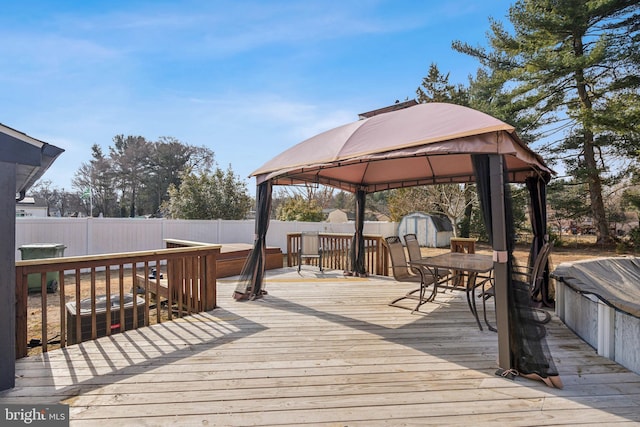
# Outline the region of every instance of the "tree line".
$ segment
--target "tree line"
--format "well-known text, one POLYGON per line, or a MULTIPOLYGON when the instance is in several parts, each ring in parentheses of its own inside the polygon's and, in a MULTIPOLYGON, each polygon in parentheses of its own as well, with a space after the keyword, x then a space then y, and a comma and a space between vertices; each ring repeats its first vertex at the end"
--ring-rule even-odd
POLYGON ((245 218, 253 203, 244 181, 237 177, 230 166, 225 171, 216 164, 213 151, 206 147, 189 145, 171 137, 162 137, 155 141, 150 141, 141 136, 116 135, 106 154, 97 143, 91 147, 92 157, 88 162, 84 162, 74 174, 71 193, 52 187, 50 181, 43 181, 33 189, 32 194, 45 199, 50 212, 55 211, 62 216, 76 215, 80 212, 88 216, 123 217, 136 217, 141 216, 192 219, 240 219, 245 218))

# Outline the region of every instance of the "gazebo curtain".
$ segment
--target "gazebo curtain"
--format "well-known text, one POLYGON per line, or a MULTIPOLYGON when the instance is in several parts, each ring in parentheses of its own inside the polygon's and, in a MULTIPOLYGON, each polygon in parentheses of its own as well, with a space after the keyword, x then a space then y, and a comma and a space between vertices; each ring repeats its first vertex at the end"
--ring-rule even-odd
POLYGON ((272 184, 269 180, 258 185, 257 189, 256 208, 255 233, 254 247, 252 249, 242 270, 240 279, 233 296, 236 300, 253 299, 266 293, 263 285, 266 257, 266 235, 268 230, 272 200, 272 184))
POLYGON ((350 254, 351 258, 351 265, 352 271, 346 274, 358 275, 362 275, 366 274, 365 263, 365 249, 363 232, 364 226, 365 207, 366 199, 366 192, 363 190, 358 190, 355 195, 355 209, 356 213, 355 222, 355 232, 352 241, 352 245, 350 254))
POLYGON ((509 184, 505 171, 491 171, 490 166, 489 155, 472 155, 476 179, 478 196, 480 201, 483 219, 488 233, 490 242, 493 247, 492 217, 494 213, 491 208, 492 197, 505 197, 505 212, 508 260, 507 258, 507 283, 510 347, 511 367, 521 374, 536 374, 544 378, 558 375, 545 340, 546 331, 544 325, 540 323, 534 312, 529 295, 529 284, 523 281, 520 275, 514 273, 514 262, 513 251, 515 244, 514 223, 512 213, 512 203, 509 184), (501 173, 505 174, 503 189, 499 194, 493 194, 490 184, 490 173, 501 173))
MULTIPOLYGON (((547 230, 546 193, 546 181, 540 176, 528 177, 525 182, 529 192, 530 200, 530 217, 533 235, 533 239, 530 250, 529 261, 529 267, 533 267, 534 262, 543 245, 549 242, 547 230)), ((531 289, 531 297, 536 304, 552 308, 554 304, 549 291, 549 265, 547 260, 543 274, 543 280, 538 289, 531 289)))

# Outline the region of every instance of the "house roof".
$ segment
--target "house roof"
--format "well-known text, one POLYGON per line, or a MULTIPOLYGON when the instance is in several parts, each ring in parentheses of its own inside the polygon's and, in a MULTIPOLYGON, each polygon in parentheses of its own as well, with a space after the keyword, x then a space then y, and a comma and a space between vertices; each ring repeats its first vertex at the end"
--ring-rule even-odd
POLYGON ((53 162, 64 150, 55 146, 26 135, 26 134, 4 125, 0 123, 0 162, 3 162, 16 164, 16 193, 24 197, 24 193, 40 178, 53 162))

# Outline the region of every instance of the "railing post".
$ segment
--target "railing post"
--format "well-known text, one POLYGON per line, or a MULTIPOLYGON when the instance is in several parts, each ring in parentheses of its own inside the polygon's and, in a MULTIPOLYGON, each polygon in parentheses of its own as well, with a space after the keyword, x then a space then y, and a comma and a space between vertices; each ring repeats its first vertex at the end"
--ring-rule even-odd
POLYGON ((380 238, 379 248, 380 252, 381 261, 380 268, 380 274, 384 276, 389 276, 389 261, 388 248, 384 239, 385 238, 380 238))
POLYGON ((218 248, 211 251, 212 252, 205 257, 205 272, 206 278, 205 282, 204 303, 204 310, 206 311, 213 310, 217 304, 217 284, 216 280, 217 274, 217 258, 220 253, 220 249, 218 248))
POLYGON ((287 266, 292 268, 293 264, 293 241, 297 233, 287 233, 287 266))
POLYGON ((381 257, 381 245, 380 236, 376 236, 375 241, 374 239, 375 245, 375 269, 373 270, 373 274, 379 275, 380 274, 381 262, 382 258, 381 257))

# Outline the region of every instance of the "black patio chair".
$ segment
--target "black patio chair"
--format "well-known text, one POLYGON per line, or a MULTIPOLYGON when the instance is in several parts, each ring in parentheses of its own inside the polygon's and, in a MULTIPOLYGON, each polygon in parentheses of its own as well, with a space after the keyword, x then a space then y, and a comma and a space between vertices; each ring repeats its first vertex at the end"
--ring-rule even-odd
MULTIPOLYGON (((545 243, 540 250, 536 258, 532 267, 520 267, 514 270, 514 276, 528 285, 529 295, 533 296, 535 292, 541 288, 541 283, 543 279, 543 273, 552 249, 551 244, 545 243)), ((486 301, 490 298, 495 296, 495 289, 493 281, 483 283, 482 293, 478 296, 483 299, 483 305, 484 319, 489 329, 495 332, 497 329, 488 322, 486 311, 486 301)), ((536 316, 535 321, 543 324, 549 322, 551 318, 550 312, 534 306, 533 299, 530 302, 532 312, 536 316)))

